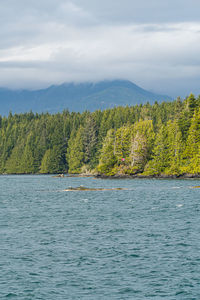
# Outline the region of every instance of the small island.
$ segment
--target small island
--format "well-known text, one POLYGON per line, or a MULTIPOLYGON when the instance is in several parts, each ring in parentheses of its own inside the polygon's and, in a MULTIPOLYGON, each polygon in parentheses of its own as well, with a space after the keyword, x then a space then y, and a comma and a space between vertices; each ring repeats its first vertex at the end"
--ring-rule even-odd
POLYGON ((128 190, 125 188, 91 188, 85 187, 81 185, 82 186, 76 187, 69 187, 63 191, 107 191, 122 190, 128 190))

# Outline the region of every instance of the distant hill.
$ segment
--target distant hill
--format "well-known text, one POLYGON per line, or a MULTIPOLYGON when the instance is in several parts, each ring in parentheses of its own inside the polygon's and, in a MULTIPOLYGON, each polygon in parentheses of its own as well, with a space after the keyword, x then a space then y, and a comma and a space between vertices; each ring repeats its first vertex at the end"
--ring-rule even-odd
POLYGON ((93 111, 97 109, 104 109, 116 106, 134 105, 148 102, 152 103, 155 101, 168 101, 172 99, 168 96, 160 95, 144 90, 130 81, 122 80, 115 80, 111 81, 103 81, 95 83, 65 83, 61 85, 53 85, 48 88, 33 91, 27 90, 11 90, 3 88, 0 88, 0 115, 8 115, 9 111, 13 113, 21 113, 31 111, 40 113, 43 112, 51 112, 49 113, 61 112, 65 109, 72 111, 81 111, 88 110, 93 111))

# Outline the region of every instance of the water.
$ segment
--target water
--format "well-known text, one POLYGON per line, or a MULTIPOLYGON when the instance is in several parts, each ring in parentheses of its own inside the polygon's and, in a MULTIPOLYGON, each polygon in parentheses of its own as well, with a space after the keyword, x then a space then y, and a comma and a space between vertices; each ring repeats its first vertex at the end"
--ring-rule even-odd
POLYGON ((148 299, 200 299, 200 241, 199 237, 200 229, 200 189, 191 189, 191 186, 200 185, 199 180, 96 180, 89 178, 53 178, 49 176, 0 176, 0 299, 40 299, 44 300, 75 299, 148 299), (105 191, 66 192, 62 191, 69 186, 77 186, 82 185, 89 187, 123 187, 129 190, 105 191))

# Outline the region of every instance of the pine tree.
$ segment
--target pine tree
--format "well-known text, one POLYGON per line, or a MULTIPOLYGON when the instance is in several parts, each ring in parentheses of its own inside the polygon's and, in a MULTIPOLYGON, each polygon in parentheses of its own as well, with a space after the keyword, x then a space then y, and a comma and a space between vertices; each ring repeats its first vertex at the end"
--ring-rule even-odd
POLYGON ((85 158, 84 156, 84 161, 87 165, 89 162, 92 166, 93 165, 91 161, 95 156, 97 144, 97 128, 96 123, 92 116, 90 115, 89 115, 86 120, 85 125, 83 129, 82 141, 84 150, 85 158))
POLYGON ((84 164, 85 155, 84 155, 83 136, 83 128, 82 126, 78 129, 77 133, 73 132, 69 140, 67 155, 67 160, 69 168, 69 173, 80 173, 81 171, 81 169, 84 164))
POLYGON ((130 147, 131 131, 131 127, 129 126, 124 126, 120 128, 115 132, 114 149, 114 153, 117 159, 118 164, 119 166, 122 162, 126 162, 125 163, 129 161, 130 151, 130 147))
POLYGON ((199 159, 200 139, 200 108, 197 112, 196 110, 192 119, 191 124, 188 135, 188 137, 186 142, 186 146, 185 150, 183 154, 183 164, 182 171, 186 173, 200 173, 200 167, 198 167, 199 159))
POLYGON ((131 163, 131 172, 135 173, 140 172, 142 172, 151 154, 152 149, 154 140, 154 137, 153 124, 151 120, 147 120, 143 121, 136 122, 133 128, 131 143, 130 145, 131 149, 130 157, 131 163))
POLYGON ((65 165, 63 161, 63 157, 61 151, 60 146, 55 145, 52 149, 50 149, 46 150, 45 154, 42 160, 40 169, 40 173, 59 173, 66 172, 65 165))
POLYGON ((24 171, 21 164, 22 164, 22 158, 24 147, 23 148, 23 143, 18 143, 13 149, 11 154, 9 158, 7 160, 5 166, 5 170, 3 171, 9 174, 19 174, 24 173, 24 171))
POLYGON ((144 172, 145 170, 145 174, 150 174, 154 175, 162 173, 169 165, 169 156, 167 140, 167 132, 165 124, 164 126, 163 124, 160 128, 159 132, 157 133, 155 141, 153 150, 152 151, 152 158, 145 167, 144 172))
POLYGON ((111 129, 108 132, 106 137, 104 141, 100 156, 99 163, 97 170, 101 173, 108 175, 112 175, 116 172, 114 171, 113 173, 113 169, 117 162, 117 158, 115 154, 115 130, 111 129))
POLYGON ((169 164, 168 168, 165 169, 165 173, 168 174, 175 175, 179 175, 181 172, 180 168, 181 164, 181 157, 184 146, 184 143, 182 139, 182 135, 179 129, 179 127, 177 123, 177 121, 171 122, 173 121, 168 121, 166 129, 167 130, 167 134, 168 154, 169 164))

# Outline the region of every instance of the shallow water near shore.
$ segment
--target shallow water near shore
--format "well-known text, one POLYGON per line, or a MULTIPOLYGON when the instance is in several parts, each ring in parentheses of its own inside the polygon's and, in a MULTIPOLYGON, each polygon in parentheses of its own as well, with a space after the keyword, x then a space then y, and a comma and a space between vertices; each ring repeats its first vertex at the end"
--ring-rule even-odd
POLYGON ((0 176, 0 299, 46 299, 50 300, 77 299, 171 299, 200 299, 200 241, 199 237, 200 229, 200 189, 194 189, 190 187, 200 186, 200 180, 172 180, 138 179, 108 180, 88 178, 56 178, 46 175, 12 175, 8 176, 0 176), (75 193, 63 191, 70 186, 76 187, 81 185, 91 188, 103 188, 107 189, 124 188, 125 190, 87 191, 75 193))

